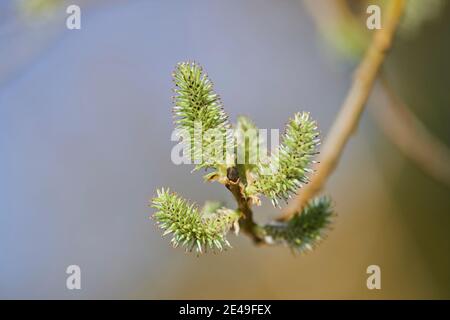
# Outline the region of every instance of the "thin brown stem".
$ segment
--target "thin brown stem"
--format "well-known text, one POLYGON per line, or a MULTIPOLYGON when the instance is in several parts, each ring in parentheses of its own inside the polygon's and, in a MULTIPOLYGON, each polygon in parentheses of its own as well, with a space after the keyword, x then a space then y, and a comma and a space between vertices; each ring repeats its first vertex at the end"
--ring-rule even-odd
POLYGON ((279 220, 287 220, 300 211, 308 201, 318 193, 324 186, 327 180, 336 167, 347 142, 356 129, 360 118, 373 87, 376 78, 388 51, 391 47, 397 28, 405 6, 405 0, 391 0, 385 14, 386 18, 382 29, 376 31, 367 51, 356 71, 354 77, 351 87, 338 115, 329 132, 319 157, 320 164, 317 168, 317 172, 312 178, 309 184, 299 191, 298 195, 285 210, 279 220))
POLYGON ((243 185, 239 180, 235 181, 229 180, 225 185, 227 188, 233 195, 238 205, 238 210, 242 213, 243 217, 240 219, 239 224, 242 231, 246 234, 251 237, 255 244, 263 244, 264 242, 263 236, 261 234, 260 226, 254 222, 253 218, 253 214, 250 203, 250 199, 246 198, 243 191, 243 185))

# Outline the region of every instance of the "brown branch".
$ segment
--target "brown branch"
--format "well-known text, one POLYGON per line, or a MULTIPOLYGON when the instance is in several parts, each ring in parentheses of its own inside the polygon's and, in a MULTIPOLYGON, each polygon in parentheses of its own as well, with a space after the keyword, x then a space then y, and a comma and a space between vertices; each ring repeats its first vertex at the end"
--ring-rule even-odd
POLYGON ((331 128, 326 139, 319 158, 320 164, 317 169, 317 173, 313 176, 309 184, 299 191, 298 195, 290 204, 279 219, 282 220, 287 220, 300 211, 307 202, 321 190, 337 165, 340 157, 347 142, 356 129, 361 115, 372 89, 379 70, 385 59, 387 52, 391 47, 395 33, 404 9, 405 4, 405 0, 391 0, 387 9, 386 16, 383 28, 376 31, 367 51, 355 73, 352 85, 336 119, 331 128))
POLYGON ((446 145, 430 133, 420 121, 409 109, 405 104, 395 93, 385 78, 381 78, 381 94, 388 100, 387 104, 381 103, 374 108, 370 108, 376 122, 381 129, 391 142, 397 146, 401 152, 435 180, 450 186, 450 151, 446 145))
MULTIPOLYGON (((370 109, 374 116, 376 122, 386 136, 399 150, 402 154, 413 162, 421 169, 437 181, 450 186, 450 150, 448 146, 437 137, 433 135, 409 109, 405 102, 394 92, 385 78, 381 78, 381 91, 379 95, 388 100, 389 105, 379 105, 375 108, 370 109)), ((352 25, 353 31, 362 35, 363 29, 354 29, 361 22, 350 9, 346 0, 336 0, 331 4, 335 6, 328 11, 323 8, 327 4, 323 2, 314 0, 304 0, 306 7, 320 30, 324 32, 335 29, 343 21, 348 24, 352 25)))
POLYGON ((246 197, 243 191, 244 189, 243 185, 238 177, 234 178, 232 173, 234 168, 229 168, 227 175, 227 180, 225 184, 226 188, 232 193, 235 199, 238 204, 238 210, 242 213, 243 217, 239 221, 239 225, 242 231, 247 235, 251 237, 255 244, 263 244, 265 243, 260 226, 254 222, 253 218, 253 214, 250 202, 252 201, 246 197))

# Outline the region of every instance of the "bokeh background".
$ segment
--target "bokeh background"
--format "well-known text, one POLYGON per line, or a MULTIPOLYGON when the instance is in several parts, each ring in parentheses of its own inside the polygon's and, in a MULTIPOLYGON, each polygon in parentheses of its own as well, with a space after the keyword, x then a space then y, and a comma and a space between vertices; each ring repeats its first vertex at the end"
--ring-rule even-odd
MULTIPOLYGON (((250 115, 260 128, 283 128, 287 118, 297 111, 309 111, 317 120, 325 136, 348 90, 358 58, 346 56, 324 37, 304 3, 300 0, 156 1, 110 1, 5 0, 0 2, 0 298, 125 299, 237 298, 254 299, 375 299, 450 298, 450 208, 449 187, 433 179, 401 154, 376 125, 370 112, 365 112, 356 135, 351 139, 337 170, 328 183, 326 193, 333 197, 338 215, 326 240, 312 253, 297 257, 284 247, 255 248, 247 237, 229 236, 234 248, 222 254, 197 257, 172 248, 149 218, 153 211, 146 205, 157 187, 167 186, 200 203, 211 198, 234 205, 227 191, 221 185, 202 183, 201 174, 192 174, 189 166, 175 166, 170 160, 172 123, 171 104, 171 73, 177 61, 196 60, 209 72, 233 122, 239 114, 250 115), (68 30, 65 26, 67 4, 78 4, 82 10, 82 30, 68 30), (78 264, 82 272, 82 290, 66 290, 66 266, 78 264), (366 286, 366 267, 372 264, 380 265, 382 274, 382 289, 369 291, 366 286)), ((434 16, 398 38, 385 66, 385 72, 397 92, 434 135, 450 145, 450 63, 450 5, 445 0, 434 16)), ((277 211, 267 201, 256 211, 260 222, 277 215, 277 211)), ((340 36, 339 47, 352 49, 352 39, 331 32, 331 40, 340 36)), ((321 0, 322 11, 333 14, 335 0, 321 0)), ((380 102, 372 96, 368 108, 376 108, 380 102)))

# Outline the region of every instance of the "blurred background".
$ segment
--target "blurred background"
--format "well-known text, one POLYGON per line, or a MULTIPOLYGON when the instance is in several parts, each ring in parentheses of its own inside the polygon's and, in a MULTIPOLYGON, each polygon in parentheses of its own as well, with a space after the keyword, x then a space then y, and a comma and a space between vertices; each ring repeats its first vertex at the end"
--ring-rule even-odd
MULTIPOLYGON (((228 191, 220 185, 202 183, 201 173, 191 174, 192 166, 176 166, 170 161, 172 123, 171 104, 171 74, 177 61, 196 60, 208 71, 233 123, 239 114, 249 115, 260 128, 282 128, 294 111, 310 111, 325 136, 349 88, 353 71, 372 33, 365 29, 365 1, 322 0, 304 2, 300 0, 162 1, 127 0, 120 1, 5 0, 0 2, 0 298, 125 299, 377 299, 450 298, 450 208, 449 185, 431 176, 407 156, 389 138, 371 110, 387 104, 375 91, 359 126, 325 191, 333 197, 337 216, 326 240, 312 253, 295 257, 286 247, 256 248, 246 236, 228 237, 234 248, 222 254, 198 256, 173 248, 149 218, 153 211, 147 206, 157 187, 166 186, 201 204, 206 200, 221 200, 234 206, 228 191), (66 290, 66 267, 73 264, 81 266, 82 290, 66 290), (373 263, 381 267, 382 290, 368 290, 366 268, 373 263), (70 3, 81 6, 81 30, 66 29, 67 7, 70 3), (343 3, 357 17, 353 25, 339 14, 343 3)), ((382 73, 396 93, 431 133, 448 146, 450 142, 450 62, 450 1, 423 1, 429 5, 416 8, 418 0, 409 0, 407 15, 382 73)), ((275 216, 277 212, 267 200, 255 212, 260 222, 275 216)), ((369 1, 383 6, 386 1, 369 1)))

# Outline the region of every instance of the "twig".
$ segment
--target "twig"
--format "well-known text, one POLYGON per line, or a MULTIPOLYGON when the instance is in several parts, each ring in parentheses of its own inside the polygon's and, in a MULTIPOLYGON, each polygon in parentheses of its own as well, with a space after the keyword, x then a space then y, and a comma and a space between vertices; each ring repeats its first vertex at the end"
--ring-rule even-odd
POLYGON ((354 79, 352 85, 337 117, 331 128, 320 154, 319 160, 320 164, 317 169, 317 173, 312 178, 309 184, 304 187, 285 210, 279 220, 288 220, 303 208, 306 203, 322 189, 325 183, 337 165, 344 148, 351 135, 354 133, 365 105, 373 87, 376 78, 381 66, 385 59, 387 52, 390 48, 405 6, 405 0, 391 0, 387 9, 386 16, 383 29, 377 30, 362 61, 355 72, 354 79))
MULTIPOLYGON (((389 140, 399 149, 402 154, 413 162, 426 173, 439 182, 450 186, 450 150, 439 138, 432 134, 410 110, 406 104, 392 89, 385 77, 381 77, 381 91, 379 95, 388 100, 388 105, 378 105, 374 108, 368 109, 373 113, 376 123, 381 129, 389 140)), ((305 0, 304 2, 310 14, 319 28, 324 32, 331 29, 332 30, 338 26, 340 21, 345 21, 345 23, 352 25, 353 29, 360 24, 359 20, 349 8, 346 0, 337 0, 333 2, 334 8, 331 14, 322 7, 325 3, 319 1, 305 0)), ((358 29, 360 35, 362 35, 364 30, 358 29)))
POLYGON ((239 222, 241 230, 246 234, 251 237, 255 244, 264 244, 264 240, 260 226, 254 222, 253 218, 253 214, 250 203, 250 199, 246 198, 243 191, 243 186, 239 179, 231 179, 228 177, 225 185, 227 188, 233 195, 235 199, 238 204, 238 210, 242 213, 243 217, 239 222))
POLYGON ((387 104, 381 103, 374 108, 370 108, 378 125, 384 133, 399 149, 402 153, 418 165, 424 171, 436 180, 450 186, 450 152, 447 146, 428 131, 426 128, 409 109, 405 104, 395 93, 385 78, 381 78, 381 94, 389 100, 387 104))

